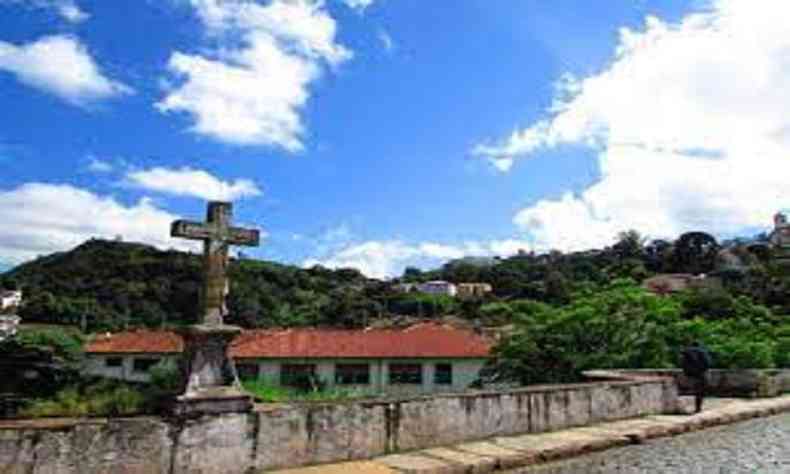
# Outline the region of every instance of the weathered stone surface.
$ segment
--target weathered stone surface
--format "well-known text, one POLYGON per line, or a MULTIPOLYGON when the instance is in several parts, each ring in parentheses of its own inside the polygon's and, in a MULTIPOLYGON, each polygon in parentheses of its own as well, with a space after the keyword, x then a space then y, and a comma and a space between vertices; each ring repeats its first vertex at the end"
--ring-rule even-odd
POLYGON ((497 465, 497 461, 493 458, 470 453, 453 449, 443 448, 433 448, 426 450, 420 451, 419 454, 435 458, 454 464, 460 465, 464 467, 463 472, 467 474, 483 474, 493 471, 497 465))
POLYGON ((623 444, 622 440, 616 436, 603 435, 603 436, 575 430, 568 430, 559 432, 494 439, 497 444, 506 448, 523 451, 532 454, 542 461, 546 461, 564 457, 568 457, 623 444))
POLYGON ((379 462, 365 461, 354 462, 307 467, 277 471, 279 474, 400 474, 400 472, 379 462))
POLYGON ((209 202, 206 223, 198 223, 180 220, 172 223, 171 236, 204 241, 204 282, 197 325, 190 326, 181 330, 184 341, 184 354, 181 360, 183 376, 183 394, 173 402, 173 415, 187 417, 218 413, 248 411, 252 408, 252 399, 242 392, 233 361, 228 354, 228 348, 232 339, 241 332, 241 328, 224 324, 224 317, 227 313, 226 298, 229 289, 227 274, 229 245, 257 246, 259 242, 259 231, 229 227, 232 216, 232 204, 223 202, 209 202), (223 396, 222 389, 235 389, 231 394, 223 396))
POLYGON ((520 451, 508 449, 491 442, 478 442, 474 443, 465 443, 452 447, 457 450, 496 459, 498 469, 506 469, 533 463, 537 461, 536 457, 520 451))
POLYGON ((386 465, 406 474, 462 474, 465 472, 463 466, 416 454, 400 455, 392 455, 377 459, 377 462, 386 465))
POLYGON ((27 472, 62 474, 100 474, 123 473, 134 474, 167 473, 170 463, 171 448, 167 424, 152 418, 131 418, 106 421, 99 420, 60 426, 56 428, 9 430, 0 430, 0 472, 27 472))
MULTIPOLYGON (((405 449, 422 449, 524 433, 540 433, 585 424, 594 420, 612 420, 626 417, 630 414, 645 415, 660 413, 665 406, 677 407, 677 401, 665 399, 675 394, 662 379, 534 387, 510 391, 472 393, 387 401, 368 401, 322 404, 259 406, 254 412, 206 416, 195 419, 176 418, 170 419, 146 418, 107 420, 44 420, 0 423, 0 470, 24 467, 23 471, 87 474, 117 472, 119 462, 131 473, 202 473, 241 474, 252 468, 262 471, 322 463, 368 459, 405 449)), ((493 447, 492 443, 469 443, 458 448, 461 452, 494 460, 500 466, 507 467, 528 462, 536 456, 553 452, 551 446, 539 451, 523 443, 517 445, 493 447)), ((732 416, 749 416, 755 409, 761 413, 790 408, 789 396, 786 401, 749 406, 751 411, 736 411, 700 417, 680 417, 684 422, 662 421, 674 430, 691 429, 689 423, 704 426, 732 416)), ((603 432, 575 432, 567 450, 556 448, 560 453, 598 448, 603 432)), ((650 433, 633 428, 634 436, 650 433)))
MULTIPOLYGON (((774 397, 790 391, 790 369, 713 369, 708 372, 707 379, 707 392, 710 396, 725 397, 744 397, 759 398, 774 397)), ((670 377, 674 380, 682 393, 689 393, 692 388, 692 382, 678 369, 630 369, 624 370, 590 371, 589 374, 600 379, 607 374, 611 377, 670 377)))
POLYGON ((286 405, 256 412, 261 428, 257 433, 257 447, 254 463, 256 467, 269 469, 306 464, 344 460, 363 459, 382 454, 387 451, 389 429, 387 411, 388 405, 384 403, 339 404, 290 406, 286 405))
POLYGON ((243 414, 225 414, 217 416, 208 416, 184 422, 181 426, 174 426, 173 467, 172 474, 191 474, 199 469, 200 474, 218 474, 241 473, 249 467, 254 441, 252 434, 254 427, 250 425, 250 416, 243 414))

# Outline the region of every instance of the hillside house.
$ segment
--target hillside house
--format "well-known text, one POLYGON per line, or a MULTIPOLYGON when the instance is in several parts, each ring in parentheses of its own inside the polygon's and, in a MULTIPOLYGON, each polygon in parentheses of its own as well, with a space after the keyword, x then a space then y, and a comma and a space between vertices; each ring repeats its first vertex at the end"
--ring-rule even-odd
POLYGON ((457 296, 457 286, 454 284, 446 281, 438 280, 418 284, 418 291, 428 294, 437 295, 443 295, 453 297, 457 296))
POLYGON ((16 315, 0 315, 0 342, 1 342, 17 334, 19 325, 22 320, 16 315))
POLYGON ((22 304, 22 292, 13 290, 6 290, 0 292, 0 310, 16 307, 22 304))
POLYGON ((487 295, 493 291, 492 285, 485 283, 459 283, 457 286, 457 296, 460 298, 479 298, 487 295))
MULTIPOLYGON (((401 329, 371 329, 361 330, 315 329, 253 330, 244 332, 231 344, 231 354, 242 379, 262 379, 281 386, 298 385, 308 378, 330 386, 363 389, 376 393, 397 394, 420 394, 463 391, 476 380, 489 355, 491 344, 487 339, 472 331, 434 323, 424 323, 401 329)), ((89 361, 87 372, 92 374, 138 381, 146 380, 150 364, 175 356, 181 349, 180 337, 171 333, 136 333, 118 334, 95 341, 86 350, 89 361)))
POLYGON ((149 380, 149 369, 160 362, 176 362, 183 350, 182 337, 172 332, 139 330, 99 336, 85 347, 86 359, 84 370, 85 374, 136 382, 145 382, 149 380))

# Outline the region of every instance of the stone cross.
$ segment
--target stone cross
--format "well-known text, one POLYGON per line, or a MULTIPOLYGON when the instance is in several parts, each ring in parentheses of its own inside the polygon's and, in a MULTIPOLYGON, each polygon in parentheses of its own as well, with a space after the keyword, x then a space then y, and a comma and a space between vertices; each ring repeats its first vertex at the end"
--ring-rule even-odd
POLYGON ((210 202, 208 206, 206 223, 179 220, 172 223, 171 236, 194 240, 200 240, 204 242, 204 284, 200 310, 199 323, 210 326, 222 326, 224 317, 227 313, 225 301, 228 290, 227 268, 228 262, 228 249, 229 245, 252 246, 258 246, 260 239, 258 230, 231 227, 232 211, 232 204, 225 202, 210 202))

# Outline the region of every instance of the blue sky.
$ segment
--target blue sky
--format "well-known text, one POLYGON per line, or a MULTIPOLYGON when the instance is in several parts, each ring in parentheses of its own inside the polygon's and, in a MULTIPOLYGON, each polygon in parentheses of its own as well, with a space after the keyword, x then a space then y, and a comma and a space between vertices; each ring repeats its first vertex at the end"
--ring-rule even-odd
POLYGON ((758 10, 744 0, 576 2, 462 0, 449 4, 419 0, 172 0, 166 1, 0 0, 0 157, 0 217, 7 223, 0 232, 0 262, 13 263, 72 246, 91 236, 149 242, 162 248, 185 245, 167 238, 167 223, 176 217, 202 217, 206 199, 234 199, 237 222, 264 229, 268 237, 253 256, 303 265, 354 266, 373 276, 391 276, 410 263, 429 266, 462 255, 506 255, 521 249, 578 249, 609 244, 616 232, 633 227, 653 237, 672 237, 685 230, 702 229, 724 236, 766 228, 774 210, 790 198, 784 180, 790 148, 790 124, 779 104, 788 104, 790 29, 779 19, 789 11, 781 2, 768 2, 758 10))

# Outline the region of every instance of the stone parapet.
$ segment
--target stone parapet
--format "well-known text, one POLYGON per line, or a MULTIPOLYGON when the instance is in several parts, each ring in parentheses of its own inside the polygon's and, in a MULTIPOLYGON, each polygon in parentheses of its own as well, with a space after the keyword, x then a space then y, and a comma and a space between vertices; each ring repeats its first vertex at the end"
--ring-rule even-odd
MULTIPOLYGON (((764 398, 777 396, 781 394, 790 392, 790 369, 711 369, 707 375, 707 394, 711 396, 726 397, 764 398)), ((679 388, 681 394, 691 392, 693 385, 680 369, 625 369, 621 370, 592 371, 586 372, 585 375, 599 379, 628 379, 649 377, 669 377, 675 380, 679 388)))
MULTIPOLYGON (((47 472, 55 474, 94 474, 111 472, 181 474, 199 472, 203 474, 239 474, 305 465, 367 459, 379 456, 492 438, 541 433, 636 417, 674 413, 677 409, 677 389, 673 378, 618 375, 617 379, 578 384, 537 386, 505 391, 479 392, 399 399, 312 404, 257 405, 253 412, 208 415, 193 419, 180 417, 160 418, 153 417, 75 420, 23 420, 0 422, 0 472, 47 472)), ((486 444, 472 445, 467 455, 456 455, 457 462, 470 462, 480 455, 473 450, 486 444)), ((429 452, 432 459, 440 462, 454 453, 439 449, 429 452)), ((577 440, 582 445, 595 444, 589 433, 580 433, 577 440)), ((513 449, 503 446, 505 454, 513 449)))

